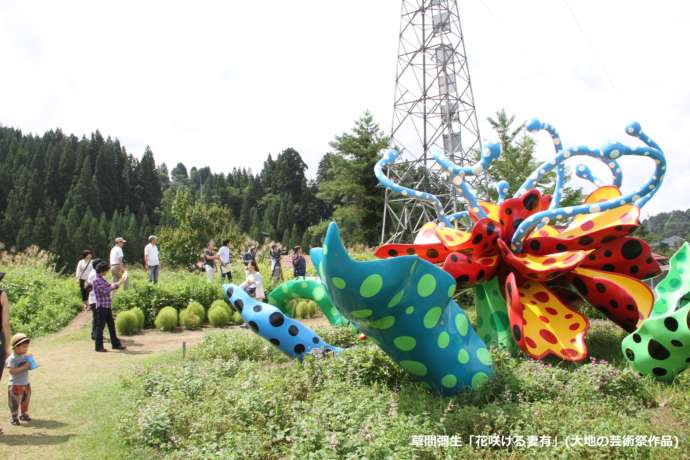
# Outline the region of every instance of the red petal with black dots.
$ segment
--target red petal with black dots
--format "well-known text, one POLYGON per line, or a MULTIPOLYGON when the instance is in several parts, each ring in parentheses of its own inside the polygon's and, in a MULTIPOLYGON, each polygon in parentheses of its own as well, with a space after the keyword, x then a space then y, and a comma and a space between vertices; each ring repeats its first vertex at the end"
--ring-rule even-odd
POLYGON ((601 246, 603 240, 609 241, 612 238, 620 238, 626 236, 639 225, 626 225, 624 224, 613 227, 604 229, 577 237, 564 238, 549 236, 544 236, 528 237, 523 246, 525 251, 531 254, 542 255, 558 252, 595 249, 601 246))
POLYGON ((616 274, 590 269, 576 269, 565 277, 582 296, 593 306, 603 312, 606 316, 625 330, 631 332, 636 330, 640 321, 648 317, 653 304, 653 295, 648 287, 643 283, 636 279, 626 275, 616 274))
POLYGON ((458 288, 466 288, 478 283, 484 282, 491 278, 495 275, 499 260, 499 256, 477 257, 473 257, 457 252, 453 252, 447 256, 441 268, 456 279, 458 288))
POLYGON ((375 252, 375 256, 383 259, 393 257, 411 255, 416 255, 423 259, 433 263, 442 263, 448 254, 448 251, 443 244, 437 243, 439 244, 427 244, 423 245, 405 244, 388 244, 380 246, 375 252))
POLYGON ((524 277, 530 280, 542 282, 554 280, 566 274, 581 264, 586 255, 585 251, 576 251, 559 253, 545 256, 538 256, 530 254, 521 254, 517 255, 513 253, 505 242, 501 240, 498 243, 503 260, 524 277))
POLYGON ((518 197, 505 200, 500 206, 499 214, 502 231, 502 238, 506 241, 510 241, 515 231, 526 218, 540 211, 542 204, 542 196, 539 190, 533 189, 518 197))
POLYGON ((552 199, 552 195, 550 195, 546 194, 541 197, 540 204, 540 211, 543 211, 548 209, 550 205, 552 199))
POLYGON ((480 219, 473 227, 469 238, 461 244, 453 246, 448 245, 448 250, 452 252, 461 252, 465 254, 470 254, 474 257, 483 257, 498 253, 497 242, 501 236, 501 232, 499 226, 492 220, 488 218, 480 219))
POLYGON ((594 269, 625 274, 641 279, 645 279, 659 274, 661 270, 658 263, 654 258, 650 247, 646 242, 637 238, 629 237, 617 238, 612 236, 604 239, 598 249, 587 256, 581 266, 594 269))
POLYGON ((518 347, 523 351, 528 352, 525 341, 524 329, 525 325, 525 321, 523 316, 524 308, 521 301, 516 279, 514 274, 510 273, 507 277, 505 283, 505 295, 511 330, 511 333, 518 347))

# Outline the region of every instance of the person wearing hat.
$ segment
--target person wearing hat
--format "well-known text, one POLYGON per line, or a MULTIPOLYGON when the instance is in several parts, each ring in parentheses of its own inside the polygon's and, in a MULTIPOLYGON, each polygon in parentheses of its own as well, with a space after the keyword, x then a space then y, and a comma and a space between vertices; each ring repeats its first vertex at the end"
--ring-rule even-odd
POLYGON ((157 245, 157 238, 154 234, 148 237, 148 243, 145 247, 144 252, 144 267, 148 272, 149 281, 154 284, 158 284, 159 270, 159 251, 157 245))
POLYGON ((93 289, 96 300, 96 310, 95 350, 98 352, 104 352, 108 351, 103 347, 103 330, 107 324, 110 337, 112 348, 116 350, 122 350, 126 349, 118 339, 112 313, 112 305, 111 292, 119 287, 127 281, 127 273, 124 273, 122 277, 119 281, 110 284, 104 277, 110 268, 106 261, 101 261, 94 268, 97 274, 93 284, 93 289))
POLYGON ((294 246, 292 259, 293 271, 294 278, 304 278, 306 275, 306 261, 301 252, 301 246, 294 246))
POLYGON ((15 425, 19 425, 21 421, 31 421, 28 411, 29 404, 31 397, 31 389, 28 372, 32 365, 32 356, 27 354, 30 339, 24 333, 18 333, 13 336, 11 341, 13 353, 6 359, 6 365, 10 374, 8 385, 8 401, 11 414, 10 424, 15 425), (21 416, 19 414, 21 408, 21 416))
MULTIPOLYGON (((115 240, 115 244, 110 252, 110 265, 114 283, 116 283, 120 281, 126 271, 124 261, 123 247, 126 242, 124 238, 118 236, 115 240)), ((128 285, 127 278, 125 278, 124 286, 124 290, 128 290, 128 285)))

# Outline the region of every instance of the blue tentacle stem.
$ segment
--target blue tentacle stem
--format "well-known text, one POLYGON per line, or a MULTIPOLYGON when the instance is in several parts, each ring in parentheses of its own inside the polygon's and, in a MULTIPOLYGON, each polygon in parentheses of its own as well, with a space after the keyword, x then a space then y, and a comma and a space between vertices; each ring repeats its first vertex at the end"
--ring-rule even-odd
POLYGON ((605 185, 603 181, 597 177, 593 175, 593 174, 588 166, 584 164, 579 164, 576 168, 575 172, 578 177, 582 179, 586 180, 594 184, 595 186, 600 187, 605 185))
POLYGON ((496 188, 498 195, 498 204, 501 204, 505 199, 508 193, 509 189, 509 183, 505 180, 501 180, 496 184, 496 188))
MULTIPOLYGON (((550 135, 553 143, 556 154, 560 153, 562 150, 562 141, 555 127, 547 123, 542 122, 536 118, 533 118, 526 126, 527 132, 535 132, 541 130, 547 131, 550 135)), ((565 184, 566 176, 565 167, 563 163, 558 163, 556 170, 556 182, 552 199, 549 207, 550 209, 557 208, 560 204, 562 196, 562 190, 565 184)))
MULTIPOLYGON (((572 156, 589 156, 604 160, 614 160, 623 156, 639 156, 651 158, 655 163, 655 171, 651 178, 640 188, 630 193, 614 199, 599 203, 578 205, 564 208, 551 209, 534 214, 523 221, 514 234, 511 243, 512 249, 517 252, 521 252, 523 241, 536 226, 545 224, 559 218, 568 218, 580 214, 595 213, 616 208, 626 204, 644 204, 658 189, 663 179, 666 169, 666 161, 662 151, 652 147, 642 147, 632 148, 619 143, 610 143, 601 150, 593 150, 586 147, 571 148, 558 154, 555 160, 544 165, 539 169, 539 173, 543 175, 551 171, 557 163, 563 161, 565 155, 572 156)), ((627 132, 641 134, 641 130, 638 123, 637 128, 627 132)))
POLYGON ((491 143, 486 146, 482 152, 482 156, 478 162, 471 166, 462 167, 455 164, 439 149, 433 149, 433 154, 436 161, 444 171, 445 174, 451 182, 471 206, 473 211, 483 218, 487 217, 483 209, 479 206, 476 195, 469 185, 465 182, 465 177, 478 175, 487 170, 490 164, 500 156, 500 145, 495 143, 491 143))
POLYGON ((384 167, 393 164, 399 156, 399 151, 392 149, 385 153, 382 157, 375 165, 374 170, 376 176, 380 184, 392 192, 401 194, 406 197, 415 198, 424 201, 430 202, 434 208, 440 223, 445 226, 452 227, 452 222, 445 213, 443 206, 438 197, 429 193, 412 189, 407 187, 402 186, 396 183, 386 176, 383 170, 384 167))

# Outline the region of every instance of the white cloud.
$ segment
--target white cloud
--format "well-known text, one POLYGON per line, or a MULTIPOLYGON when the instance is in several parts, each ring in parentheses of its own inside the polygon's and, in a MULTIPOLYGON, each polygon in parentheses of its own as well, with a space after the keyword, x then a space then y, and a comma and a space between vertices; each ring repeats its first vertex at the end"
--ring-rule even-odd
MULTIPOLYGON (((0 3, 0 123, 38 134, 55 127, 80 135, 98 129, 105 135, 118 136, 130 152, 140 156, 146 143, 152 147, 158 161, 172 166, 180 160, 189 166, 209 165, 217 171, 243 166, 258 169, 269 152, 275 154, 290 146, 300 151, 312 172, 334 136, 349 129, 364 109, 370 109, 386 131, 390 128, 400 3, 357 0, 342 2, 304 0, 297 2, 145 2, 123 1, 109 4, 81 1, 49 2, 15 2, 0 3)), ((598 60, 562 1, 513 2, 506 0, 479 0, 459 4, 483 136, 492 137, 484 119, 503 106, 523 120, 536 116, 557 126, 567 146, 571 143, 599 145, 610 138, 628 142, 622 128, 633 118, 666 150, 670 171, 662 188, 645 210, 651 212, 690 207, 685 182, 690 170, 690 159, 686 154, 690 129, 690 64, 683 58, 681 46, 690 42, 690 6, 682 0, 651 3, 642 1, 616 2, 568 0, 594 49, 598 60)), ((626 191, 652 174, 644 160, 623 160, 626 191)), ((548 136, 539 136, 541 157, 551 156, 548 136)))

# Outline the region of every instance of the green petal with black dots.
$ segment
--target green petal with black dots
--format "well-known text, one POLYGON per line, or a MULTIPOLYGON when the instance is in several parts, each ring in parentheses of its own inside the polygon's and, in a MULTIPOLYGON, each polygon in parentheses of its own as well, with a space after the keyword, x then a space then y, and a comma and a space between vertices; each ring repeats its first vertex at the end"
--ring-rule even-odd
POLYGON ((509 319, 507 311, 507 307, 499 285, 498 277, 494 277, 490 280, 473 286, 474 299, 477 315, 477 331, 487 344, 489 346, 496 346, 509 349, 516 348, 515 342, 510 332, 509 319))

